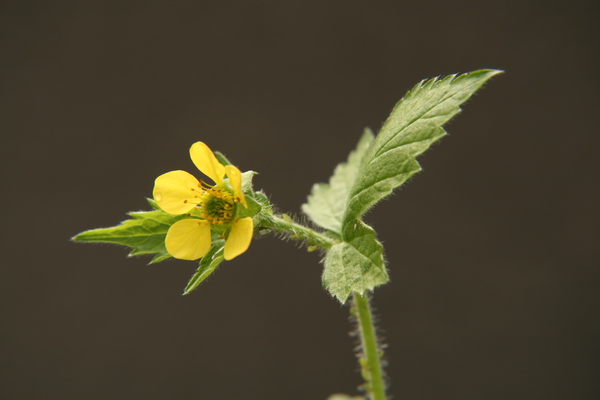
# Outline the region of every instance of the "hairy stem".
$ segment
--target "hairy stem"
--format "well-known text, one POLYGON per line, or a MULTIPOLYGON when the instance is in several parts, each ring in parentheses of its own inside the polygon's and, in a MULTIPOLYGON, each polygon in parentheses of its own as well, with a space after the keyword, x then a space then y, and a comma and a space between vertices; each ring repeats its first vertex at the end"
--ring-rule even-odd
POLYGON ((371 400, 386 400, 385 389, 381 361, 381 354, 370 308, 369 299, 366 294, 361 295, 353 291, 353 312, 357 315, 361 345, 363 353, 360 360, 367 391, 371 400))
POLYGON ((276 231, 288 233, 292 239, 299 240, 306 240, 309 246, 318 246, 327 249, 331 248, 336 242, 332 239, 307 227, 294 222, 289 216, 285 215, 272 215, 269 222, 276 231))

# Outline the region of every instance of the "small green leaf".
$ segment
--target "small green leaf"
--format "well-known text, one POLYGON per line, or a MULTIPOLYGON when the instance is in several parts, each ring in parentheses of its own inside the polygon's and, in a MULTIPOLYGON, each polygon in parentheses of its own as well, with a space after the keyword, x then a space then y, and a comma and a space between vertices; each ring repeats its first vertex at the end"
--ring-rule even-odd
POLYGON ((350 153, 347 162, 341 163, 336 167, 334 173, 330 179, 329 184, 323 183, 315 184, 312 189, 311 193, 308 197, 308 202, 302 205, 302 209, 311 219, 314 222, 321 227, 335 232, 341 234, 343 217, 346 210, 346 206, 350 191, 354 184, 363 158, 373 142, 374 136, 370 129, 365 129, 356 149, 350 153))
POLYGON ((211 275, 224 259, 224 249, 225 241, 221 239, 215 240, 215 235, 213 235, 213 243, 211 248, 207 254, 200 260, 199 267, 196 273, 192 276, 185 289, 183 295, 186 295, 190 293, 200 285, 207 277, 211 275))
POLYGON ((342 303, 345 303, 350 294, 355 291, 362 295, 366 290, 370 290, 389 281, 383 257, 383 247, 376 239, 374 230, 363 222, 358 219, 346 227, 343 233, 346 242, 336 244, 327 252, 322 279, 325 288, 342 303))
MULTIPOLYGON (((171 225, 185 216, 183 215, 172 215, 160 210, 153 211, 135 212, 128 213, 133 218, 124 221, 119 225, 108 228, 102 228, 85 231, 73 237, 72 240, 77 242, 100 243, 108 243, 126 246, 132 249, 129 256, 134 256, 148 254, 156 254, 150 263, 155 263, 171 257, 168 253, 165 246, 165 240, 166 234, 171 225)), ((149 201, 152 206, 153 202, 149 201)))
POLYGON ((343 225, 350 223, 359 218, 379 201, 388 195, 421 169, 415 158, 429 148, 431 144, 447 134, 442 126, 460 111, 460 105, 467 100, 488 80, 503 71, 493 70, 480 70, 459 76, 454 75, 441 79, 433 79, 417 84, 395 107, 379 133, 362 163, 356 180, 351 190, 343 225))

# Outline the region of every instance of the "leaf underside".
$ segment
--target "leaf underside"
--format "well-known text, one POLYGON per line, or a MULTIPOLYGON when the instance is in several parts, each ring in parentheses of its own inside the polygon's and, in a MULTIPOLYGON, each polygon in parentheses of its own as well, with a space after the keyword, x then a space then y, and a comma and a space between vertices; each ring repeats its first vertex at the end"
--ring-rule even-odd
POLYGON ((383 247, 376 237, 373 229, 358 219, 356 224, 351 227, 352 232, 344 234, 349 240, 334 245, 328 252, 325 258, 325 265, 322 280, 324 285, 334 297, 338 299, 341 303, 345 303, 347 299, 354 290, 362 294, 365 290, 372 290, 377 286, 384 284, 389 281, 383 256, 383 247))

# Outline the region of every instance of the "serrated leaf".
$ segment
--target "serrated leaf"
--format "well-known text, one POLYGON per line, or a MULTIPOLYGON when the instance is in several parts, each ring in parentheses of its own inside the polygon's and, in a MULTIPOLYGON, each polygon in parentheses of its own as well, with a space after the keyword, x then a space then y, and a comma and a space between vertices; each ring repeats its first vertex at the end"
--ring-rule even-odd
POLYGON ((338 166, 329 184, 316 185, 308 202, 303 209, 319 226, 341 233, 343 242, 333 246, 326 255, 323 282, 330 293, 343 303, 353 291, 360 293, 385 283, 389 280, 385 267, 382 245, 377 241, 374 231, 360 220, 366 212, 421 169, 415 158, 446 134, 442 126, 460 111, 460 106, 488 80, 502 71, 482 70, 463 75, 424 81, 414 87, 395 107, 374 141, 367 148, 359 163, 350 162, 338 166), (358 168, 346 175, 348 166, 358 168), (340 205, 346 206, 340 216, 340 205), (337 184, 342 188, 338 191, 334 190, 337 184))
POLYGON ((200 261, 198 271, 192 276, 185 289, 183 295, 187 295, 197 288, 206 278, 211 275, 224 259, 224 250, 225 240, 213 240, 213 244, 210 250, 200 261))
POLYGON ((73 237, 72 240, 77 242, 100 243, 108 243, 126 246, 132 249, 129 256, 134 256, 148 254, 156 254, 150 263, 155 263, 171 257, 168 253, 165 246, 165 238, 168 230, 172 224, 184 217, 184 215, 172 215, 160 210, 153 211, 135 212, 128 213, 133 218, 124 221, 119 225, 108 228, 102 228, 85 231, 73 237))
POLYGON ((417 84, 395 107, 379 133, 361 165, 357 178, 351 190, 343 225, 353 222, 421 169, 415 158, 429 148, 431 144, 443 137, 446 133, 442 126, 460 111, 460 105, 468 99, 490 78, 502 72, 497 70, 481 70, 458 76, 454 75, 441 79, 433 79, 417 84))
POLYGON ((362 295, 366 290, 370 290, 389 281, 383 257, 383 247, 377 240, 373 229, 360 220, 355 220, 353 224, 348 225, 343 232, 345 242, 336 244, 328 251, 325 259, 322 280, 325 288, 342 303, 345 303, 350 294, 355 291, 362 295))
POLYGON ((312 189, 311 193, 308 197, 308 202, 302 205, 302 209, 310 218, 314 222, 321 227, 335 232, 341 234, 343 217, 346 210, 346 206, 350 191, 353 186, 357 176, 362 159, 370 147, 374 140, 374 136, 370 129, 365 129, 356 149, 350 153, 347 162, 341 163, 336 167, 332 176, 328 184, 324 183, 315 184, 312 189))
POLYGON ((163 261, 172 257, 170 254, 166 253, 157 253, 150 262, 149 264, 152 264, 157 263, 163 261))

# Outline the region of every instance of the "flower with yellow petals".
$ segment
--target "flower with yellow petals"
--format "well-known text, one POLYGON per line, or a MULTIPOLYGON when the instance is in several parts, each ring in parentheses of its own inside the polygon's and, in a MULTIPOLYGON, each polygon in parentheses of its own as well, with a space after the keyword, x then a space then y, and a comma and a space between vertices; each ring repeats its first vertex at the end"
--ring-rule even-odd
POLYGON ((225 236, 224 259, 230 260, 245 252, 248 248, 252 239, 254 228, 252 217, 236 218, 239 205, 249 208, 242 189, 242 174, 236 166, 221 164, 208 146, 202 142, 195 142, 190 149, 190 157, 197 168, 215 182, 213 186, 184 171, 171 171, 156 178, 153 193, 154 200, 165 212, 177 215, 186 214, 190 217, 178 221, 171 226, 167 233, 165 241, 167 251, 175 258, 187 260, 196 260, 207 254, 211 247, 212 229, 225 236), (227 176, 228 182, 224 181, 227 176))

